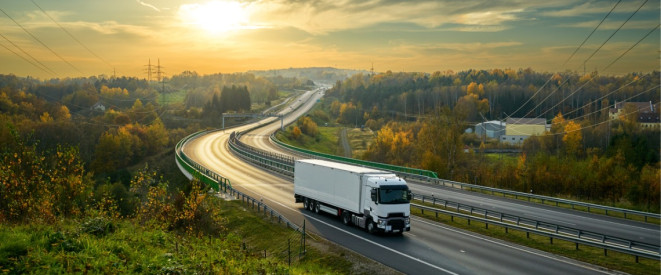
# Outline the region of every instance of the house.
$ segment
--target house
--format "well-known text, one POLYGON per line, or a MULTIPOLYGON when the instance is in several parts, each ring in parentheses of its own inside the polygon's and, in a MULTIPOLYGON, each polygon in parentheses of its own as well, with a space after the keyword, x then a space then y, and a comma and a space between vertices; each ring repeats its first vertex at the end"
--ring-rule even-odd
POLYGON ((522 144, 524 140, 531 136, 536 135, 541 135, 547 131, 547 127, 546 120, 542 118, 508 118, 506 124, 505 131, 505 135, 500 137, 500 141, 504 143, 517 144, 522 144))
POLYGON ((102 101, 99 101, 94 104, 94 105, 90 107, 90 110, 97 111, 105 112, 106 108, 101 102, 102 101))
POLYGON ((506 123, 501 121, 493 120, 495 121, 488 121, 481 123, 475 125, 475 134, 479 137, 485 136, 488 138, 493 138, 500 139, 501 136, 505 134, 506 123))
POLYGON ((626 105, 631 105, 635 106, 638 111, 638 122, 642 129, 653 129, 661 127, 661 119, 659 113, 658 105, 656 106, 651 102, 616 102, 613 107, 609 111, 609 117, 612 121, 620 118, 620 116, 624 115, 626 105))

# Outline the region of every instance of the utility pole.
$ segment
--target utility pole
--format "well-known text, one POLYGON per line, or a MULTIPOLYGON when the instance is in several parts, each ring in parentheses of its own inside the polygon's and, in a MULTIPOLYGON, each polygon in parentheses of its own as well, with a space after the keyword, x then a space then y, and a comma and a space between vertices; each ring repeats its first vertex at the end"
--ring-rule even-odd
POLYGON ((161 70, 162 68, 160 64, 160 58, 158 59, 157 72, 157 81, 160 82, 161 82, 162 74, 163 72, 161 70))
POLYGON ((151 65, 151 63, 150 58, 148 64, 149 65, 144 65, 148 68, 146 68, 147 78, 148 82, 151 82, 152 78, 152 71, 153 65, 151 65))

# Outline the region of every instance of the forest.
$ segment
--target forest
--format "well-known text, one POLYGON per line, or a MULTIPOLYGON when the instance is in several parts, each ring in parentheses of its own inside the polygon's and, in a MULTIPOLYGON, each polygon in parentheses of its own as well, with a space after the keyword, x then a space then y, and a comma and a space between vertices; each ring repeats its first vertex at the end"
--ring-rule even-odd
MULTIPOLYGON (((0 237, 14 240, 0 246, 0 271, 16 273, 43 272, 42 265, 49 266, 58 272, 78 272, 90 269, 98 273, 160 272, 164 270, 206 272, 228 270, 286 270, 284 266, 263 260, 250 260, 240 253, 243 263, 205 266, 170 264, 171 257, 153 257, 136 262, 129 261, 140 256, 124 243, 104 251, 100 248, 91 249, 81 242, 106 244, 102 237, 125 231, 128 224, 136 230, 135 238, 167 233, 161 237, 183 242, 204 236, 218 240, 230 238, 233 247, 241 240, 226 230, 228 221, 221 215, 217 200, 206 195, 207 187, 185 178, 176 166, 174 160, 174 144, 187 135, 203 129, 221 127, 211 114, 233 111, 248 112, 268 108, 270 102, 294 94, 294 88, 305 88, 307 81, 293 78, 281 78, 278 84, 249 73, 198 75, 194 72, 186 72, 155 82, 133 77, 40 79, 0 74, 0 229, 0 237), (111 254, 91 262, 73 255, 99 255, 95 253, 111 254), (123 247, 120 252, 115 251, 117 246, 123 247)), ((152 248, 148 241, 139 244, 162 252, 165 244, 161 243, 152 248)), ((204 243, 197 248, 207 249, 204 243)))
POLYGON ((355 127, 363 125, 379 132, 363 157, 367 160, 377 161, 435 171, 442 178, 488 186, 552 196, 576 199, 655 212, 659 211, 659 163, 660 137, 659 128, 641 128, 634 113, 617 120, 610 120, 608 113, 615 102, 650 102, 659 106, 659 72, 635 73, 619 76, 601 76, 596 73, 581 75, 570 72, 552 74, 535 72, 529 69, 470 70, 461 72, 403 73, 359 74, 336 83, 323 103, 328 113, 339 123, 355 127), (544 134, 527 139, 521 147, 501 144, 497 141, 467 133, 467 129, 482 121, 503 119, 507 117, 544 118, 552 128, 544 134), (504 148, 520 150, 518 155, 485 153, 486 149, 500 149, 504 148))
MULTIPOLYGON (((144 203, 171 200, 173 196, 183 198, 191 192, 191 185, 174 166, 172 152, 175 143, 188 134, 209 127, 219 127, 213 119, 204 119, 203 112, 247 111, 268 107, 264 102, 278 99, 278 86, 262 78, 249 74, 199 76, 191 71, 169 78, 167 85, 131 77, 57 79, 41 80, 0 74, 0 132, 2 163, 0 193, 0 222, 29 222, 35 220, 50 223, 61 217, 77 216, 92 211, 112 211, 122 217, 133 217, 139 214, 144 203), (181 93, 179 103, 162 99, 181 93), (157 192, 159 198, 149 199, 149 191, 157 192), (263 104, 250 102, 254 97, 263 104)), ((180 204, 172 211, 183 210, 184 205, 180 204)), ((299 83, 294 79, 288 79, 293 83, 299 83)))

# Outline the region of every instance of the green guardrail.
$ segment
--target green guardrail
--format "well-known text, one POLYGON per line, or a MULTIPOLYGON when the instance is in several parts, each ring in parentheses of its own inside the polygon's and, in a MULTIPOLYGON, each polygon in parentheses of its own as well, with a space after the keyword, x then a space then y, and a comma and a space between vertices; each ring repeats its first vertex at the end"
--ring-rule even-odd
POLYGON ((221 189, 226 192, 228 188, 231 189, 231 184, 230 180, 214 172, 207 169, 189 158, 183 152, 181 148, 186 142, 198 136, 199 135, 207 133, 209 131, 199 131, 201 132, 194 133, 184 138, 177 143, 175 147, 175 158, 178 163, 195 178, 208 185, 215 191, 220 191, 221 189))
POLYGON ((270 136, 271 140, 279 145, 290 149, 296 151, 306 154, 314 156, 333 160, 352 164, 370 167, 378 169, 387 170, 391 171, 404 173, 412 175, 427 177, 431 178, 438 179, 438 177, 436 173, 432 171, 399 166, 387 164, 368 161, 322 153, 309 150, 293 146, 285 143, 281 141, 276 138, 275 133, 270 136))

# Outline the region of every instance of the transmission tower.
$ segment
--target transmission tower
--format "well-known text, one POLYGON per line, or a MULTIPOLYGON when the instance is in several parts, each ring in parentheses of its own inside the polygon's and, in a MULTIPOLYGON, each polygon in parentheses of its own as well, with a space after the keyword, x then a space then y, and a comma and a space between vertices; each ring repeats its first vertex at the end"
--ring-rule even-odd
POLYGON ((164 67, 161 67, 160 62, 160 58, 158 59, 157 68, 157 81, 160 82, 161 82, 161 81, 163 77, 164 73, 161 69, 164 67))
POLYGON ((148 65, 144 65, 148 68, 146 68, 147 78, 148 82, 151 82, 152 78, 152 68, 155 67, 151 64, 151 60, 149 59, 148 65))

